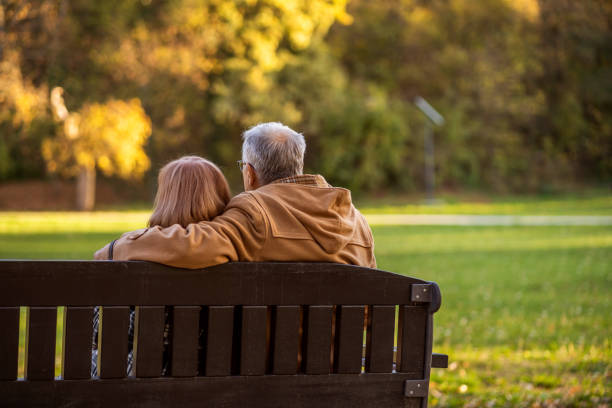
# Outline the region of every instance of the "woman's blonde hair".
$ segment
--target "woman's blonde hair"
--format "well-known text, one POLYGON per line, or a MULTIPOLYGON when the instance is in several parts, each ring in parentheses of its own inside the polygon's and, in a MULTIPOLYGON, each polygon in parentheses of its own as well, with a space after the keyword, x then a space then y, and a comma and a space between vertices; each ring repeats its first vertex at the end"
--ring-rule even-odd
POLYGON ((230 199, 230 192, 228 184, 220 169, 213 163, 198 156, 186 156, 166 164, 160 171, 158 178, 158 188, 155 200, 153 212, 147 225, 167 227, 177 223, 186 228, 188 224, 206 220, 210 220, 222 212, 230 199))

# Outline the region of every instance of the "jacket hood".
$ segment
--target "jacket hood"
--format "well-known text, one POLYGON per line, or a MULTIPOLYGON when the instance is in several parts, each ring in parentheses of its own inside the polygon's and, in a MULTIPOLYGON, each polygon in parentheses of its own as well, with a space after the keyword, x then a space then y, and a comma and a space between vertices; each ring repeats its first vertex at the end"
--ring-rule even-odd
POLYGON ((317 185, 310 185, 295 183, 272 183, 250 192, 261 206, 268 219, 272 234, 276 237, 295 239, 313 239, 326 252, 330 254, 337 253, 350 243, 368 247, 372 245, 371 236, 364 233, 364 223, 366 226, 365 230, 369 231, 367 224, 360 213, 353 207, 350 190, 330 186, 321 175, 311 176, 317 185))

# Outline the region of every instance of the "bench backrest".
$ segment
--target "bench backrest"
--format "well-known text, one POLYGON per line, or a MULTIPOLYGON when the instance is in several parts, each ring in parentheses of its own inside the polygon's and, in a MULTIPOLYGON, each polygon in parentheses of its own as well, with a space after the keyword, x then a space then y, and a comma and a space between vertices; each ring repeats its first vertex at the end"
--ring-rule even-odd
POLYGON ((433 314, 440 306, 441 297, 437 284, 383 271, 347 265, 319 263, 230 263, 200 270, 184 270, 146 262, 76 261, 0 261, 0 393, 3 406, 114 406, 332 406, 336 407, 371 406, 426 407, 432 355, 433 314), (93 309, 101 305, 99 340, 99 378, 90 378, 93 309), (129 307, 136 307, 134 347, 135 377, 126 377, 129 307), (25 379, 18 380, 18 360, 20 311, 27 306, 25 353, 25 379), (62 341, 61 377, 55 377, 55 358, 57 307, 64 306, 62 341), (169 352, 170 371, 161 378, 165 309, 170 315, 169 352))

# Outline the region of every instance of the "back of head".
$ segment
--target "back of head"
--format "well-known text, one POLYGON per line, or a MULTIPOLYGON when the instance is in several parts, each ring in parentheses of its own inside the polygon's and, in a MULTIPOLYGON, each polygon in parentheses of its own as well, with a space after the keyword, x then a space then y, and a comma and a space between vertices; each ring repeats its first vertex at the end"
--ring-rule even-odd
POLYGON ((264 185, 278 179, 302 174, 306 145, 303 135, 278 122, 270 122, 257 125, 247 130, 243 134, 242 159, 252 165, 260 179, 261 184, 264 185))
POLYGON ((158 178, 158 188, 155 200, 154 210, 149 220, 149 226, 157 225, 165 227, 175 224, 179 224, 185 227, 189 224, 212 219, 223 211, 230 199, 230 192, 228 184, 220 169, 210 161, 197 156, 186 156, 168 163, 161 169, 158 178))

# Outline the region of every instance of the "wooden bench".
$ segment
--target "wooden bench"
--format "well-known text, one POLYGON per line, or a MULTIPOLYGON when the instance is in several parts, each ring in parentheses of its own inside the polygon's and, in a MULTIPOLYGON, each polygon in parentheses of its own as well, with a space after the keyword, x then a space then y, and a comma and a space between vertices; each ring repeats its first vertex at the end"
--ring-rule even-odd
POLYGON ((440 307, 441 297, 437 284, 383 271, 346 265, 319 263, 230 263, 200 270, 184 270, 146 262, 78 261, 4 261, 0 263, 0 406, 9 407, 245 407, 426 407, 431 367, 447 367, 446 355, 432 355, 433 315, 440 307), (92 307, 102 306, 99 336, 99 378, 90 378, 92 335, 92 307), (135 377, 126 377, 129 307, 136 306, 136 330, 134 341, 135 377), (62 376, 54 377, 57 307, 64 306, 62 376), (18 351, 20 307, 27 307, 25 366, 25 378, 18 378, 18 351), (165 309, 170 310, 169 350, 170 372, 161 377, 165 309), (393 337, 397 336, 397 349, 395 354, 393 337))

